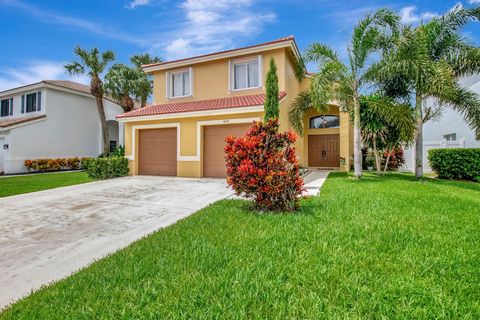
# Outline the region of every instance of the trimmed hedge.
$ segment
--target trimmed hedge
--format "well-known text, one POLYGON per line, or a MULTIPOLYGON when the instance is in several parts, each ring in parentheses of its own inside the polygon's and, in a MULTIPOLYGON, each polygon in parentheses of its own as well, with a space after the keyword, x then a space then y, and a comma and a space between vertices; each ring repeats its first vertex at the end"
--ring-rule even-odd
POLYGON ((465 148, 461 149, 432 149, 428 151, 428 160, 433 171, 441 178, 460 180, 467 180, 480 181, 480 148, 465 148))
POLYGON ((128 165, 128 159, 124 157, 111 156, 111 157, 90 159, 84 163, 86 171, 89 176, 94 179, 106 179, 125 176, 128 175, 129 170, 128 165))

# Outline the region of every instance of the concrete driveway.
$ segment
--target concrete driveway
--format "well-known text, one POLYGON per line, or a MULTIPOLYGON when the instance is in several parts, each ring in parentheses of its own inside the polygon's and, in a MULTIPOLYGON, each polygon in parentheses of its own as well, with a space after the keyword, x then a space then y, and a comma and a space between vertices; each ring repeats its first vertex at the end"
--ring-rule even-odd
POLYGON ((233 195, 223 179, 198 179, 134 176, 49 190, 4 198, 0 198, 0 309, 45 284, 65 277, 95 260, 103 257, 158 229, 169 225, 218 200, 233 195))

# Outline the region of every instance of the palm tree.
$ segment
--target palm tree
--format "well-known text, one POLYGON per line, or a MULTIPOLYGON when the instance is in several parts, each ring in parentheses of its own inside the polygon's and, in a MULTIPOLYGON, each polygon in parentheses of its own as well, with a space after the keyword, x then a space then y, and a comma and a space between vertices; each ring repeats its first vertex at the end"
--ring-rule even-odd
POLYGON ((328 109, 327 105, 333 101, 338 102, 344 111, 353 109, 354 135, 354 169, 356 178, 360 178, 362 173, 362 166, 360 112, 360 98, 362 90, 366 89, 367 82, 365 76, 368 72, 370 59, 374 53, 380 50, 385 46, 392 34, 396 32, 399 21, 398 16, 388 9, 381 9, 373 13, 368 14, 354 29, 347 51, 347 63, 343 62, 334 50, 324 44, 314 43, 308 49, 304 57, 305 62, 313 62, 318 63, 318 72, 312 77, 308 92, 301 92, 290 108, 289 119, 294 129, 301 134, 303 130, 303 116, 306 110, 313 108, 321 113, 328 109))
POLYGON ((136 95, 140 99, 142 108, 145 107, 148 96, 152 94, 153 86, 153 82, 147 74, 143 72, 142 67, 144 65, 161 62, 161 59, 157 57, 152 57, 148 53, 144 54, 138 54, 131 56, 130 60, 136 67, 144 75, 142 79, 138 83, 136 95))
POLYGON ((388 154, 385 160, 384 174, 387 169, 390 158, 393 151, 399 147, 409 145, 413 142, 415 131, 415 121, 412 108, 408 105, 404 104, 399 104, 388 97, 372 94, 360 98, 360 104, 362 140, 367 147, 371 148, 375 158, 377 173, 381 174, 382 155, 385 150, 388 154))
POLYGON ((131 97, 138 98, 138 87, 142 85, 142 81, 145 81, 145 79, 143 71, 128 66, 123 64, 115 64, 108 72, 105 77, 105 85, 104 85, 106 92, 120 103, 120 104, 126 113, 134 109, 134 99, 131 97))
POLYGON ((443 16, 432 20, 415 28, 411 26, 404 26, 401 31, 394 40, 394 45, 384 52, 382 60, 375 64, 370 71, 370 78, 384 84, 384 88, 388 95, 414 101, 416 122, 415 151, 415 173, 417 178, 421 178, 423 174, 423 124, 441 111, 443 107, 449 106, 463 114, 465 118, 480 138, 480 99, 476 94, 460 87, 458 83, 459 77, 480 72, 480 49, 473 46, 463 37, 459 33, 468 22, 480 19, 480 8, 467 9, 458 6, 443 16), (429 97, 437 99, 439 107, 426 106, 424 101, 429 97))
POLYGON ((110 50, 100 53, 97 47, 95 47, 88 51, 77 46, 74 48, 74 53, 78 60, 64 66, 68 73, 75 75, 80 75, 87 74, 90 78, 90 92, 95 97, 101 125, 103 141, 103 154, 104 156, 108 155, 110 151, 108 130, 103 101, 104 94, 103 83, 100 76, 105 69, 107 65, 115 59, 115 54, 110 50))

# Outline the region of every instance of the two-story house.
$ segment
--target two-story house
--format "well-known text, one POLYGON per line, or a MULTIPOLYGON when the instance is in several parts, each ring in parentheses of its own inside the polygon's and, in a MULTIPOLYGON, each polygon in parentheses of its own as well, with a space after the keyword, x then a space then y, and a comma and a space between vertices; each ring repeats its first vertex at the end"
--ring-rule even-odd
MULTIPOLYGON (((26 172, 24 161, 29 159, 48 158, 86 157, 98 156, 103 151, 103 141, 101 133, 101 126, 95 100, 91 94, 88 86, 70 81, 45 80, 40 82, 0 92, 0 173, 8 174, 26 172)), ((114 100, 106 98, 104 104, 108 125, 111 146, 123 144, 123 127, 116 121, 115 117, 124 111, 114 100)))
MULTIPOLYGON (((274 59, 278 69, 280 96, 280 119, 281 130, 291 129, 287 114, 291 104, 300 91, 308 89, 309 81, 308 76, 300 83, 295 76, 295 66, 300 54, 293 36, 252 46, 172 61, 162 62, 144 66, 143 70, 154 77, 153 105, 118 116, 117 119, 124 124, 126 154, 130 161, 131 174, 176 176, 187 177, 222 177, 226 174, 224 155, 225 137, 229 135, 241 136, 253 121, 263 119, 265 92, 264 82, 270 59, 274 59)), ((322 115, 311 110, 305 115, 305 134, 299 137, 296 146, 300 164, 305 167, 331 168, 344 171, 349 170, 353 149, 353 131, 347 114, 339 111, 338 106, 332 104, 328 113, 322 115)))

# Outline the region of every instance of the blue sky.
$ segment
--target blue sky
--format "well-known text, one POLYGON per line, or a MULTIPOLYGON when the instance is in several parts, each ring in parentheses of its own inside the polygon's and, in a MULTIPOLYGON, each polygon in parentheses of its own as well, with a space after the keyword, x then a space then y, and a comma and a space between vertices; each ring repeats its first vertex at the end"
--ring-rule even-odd
MULTIPOLYGON (((112 49, 117 55, 117 61, 126 62, 131 54, 148 52, 167 60, 263 42, 294 34, 301 51, 314 41, 323 42, 342 52, 355 22, 369 11, 384 7, 398 11, 405 22, 415 24, 446 12, 456 5, 471 6, 480 4, 480 0, 391 0, 298 0, 294 1, 280 0, 182 0, 178 1, 158 0, 69 0, 65 1, 19 0, 0 0, 0 10, 2 18, 0 22, 0 42, 2 46, 0 53, 0 90, 45 79, 71 79, 63 70, 63 64, 73 59, 72 50, 76 44, 86 48, 96 46, 103 50, 112 49)), ((480 23, 475 23, 465 29, 464 34, 477 44, 480 40, 480 23)), ((86 78, 75 78, 74 80, 85 82, 86 78)))

